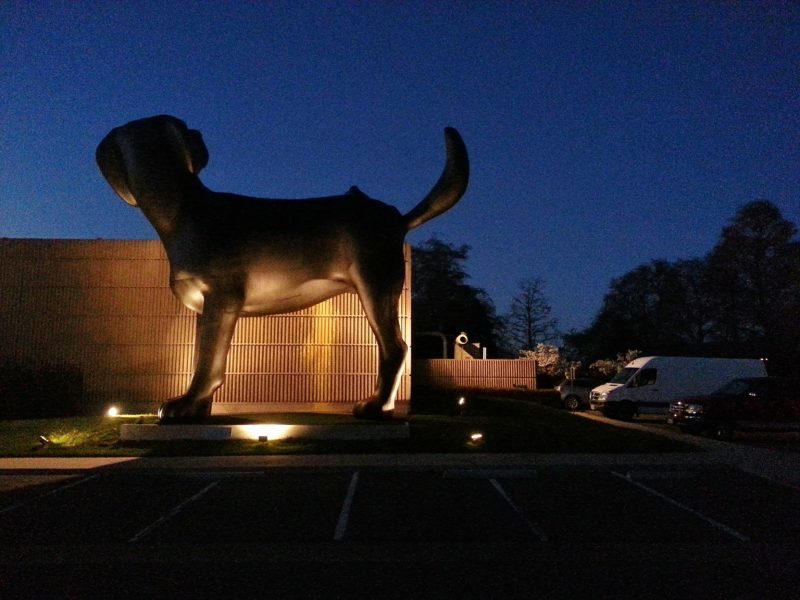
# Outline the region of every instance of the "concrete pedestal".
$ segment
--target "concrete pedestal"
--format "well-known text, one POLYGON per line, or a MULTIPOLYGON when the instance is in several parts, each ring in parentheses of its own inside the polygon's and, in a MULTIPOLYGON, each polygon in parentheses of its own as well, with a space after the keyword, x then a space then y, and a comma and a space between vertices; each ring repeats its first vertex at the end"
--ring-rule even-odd
POLYGON ((169 425, 151 424, 121 424, 120 441, 158 441, 191 440, 223 441, 228 440, 244 440, 265 441, 290 438, 303 439, 338 440, 364 440, 405 439, 409 437, 408 423, 368 423, 320 425, 264 422, 266 423, 169 425))

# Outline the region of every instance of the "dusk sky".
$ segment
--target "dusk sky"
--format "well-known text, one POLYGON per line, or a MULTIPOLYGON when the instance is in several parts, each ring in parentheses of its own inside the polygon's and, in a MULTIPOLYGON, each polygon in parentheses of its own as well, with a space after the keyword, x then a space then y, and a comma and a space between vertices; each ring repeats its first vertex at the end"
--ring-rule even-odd
POLYGON ((110 129, 134 119, 161 113, 176 115, 203 133, 211 158, 201 178, 211 189, 279 199, 341 194, 354 184, 368 194, 408 212, 439 177, 444 162, 443 127, 450 125, 461 131, 471 157, 471 183, 466 195, 454 209, 410 234, 413 244, 435 235, 450 244, 472 246, 468 267, 472 284, 486 289, 500 313, 506 311, 519 279, 540 276, 562 331, 589 326, 612 279, 654 259, 696 258, 709 252, 740 206, 755 199, 770 199, 790 221, 800 225, 800 4, 789 2, 168 2, 3 1, 0 6, 0 237, 154 239, 155 233, 140 211, 120 201, 102 177, 93 158, 96 145, 110 129))

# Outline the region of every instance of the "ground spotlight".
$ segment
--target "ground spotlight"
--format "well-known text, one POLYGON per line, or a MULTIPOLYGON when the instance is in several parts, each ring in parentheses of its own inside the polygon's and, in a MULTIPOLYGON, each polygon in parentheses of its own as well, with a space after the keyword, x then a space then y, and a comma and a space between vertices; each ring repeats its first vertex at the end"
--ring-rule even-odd
POLYGON ((39 441, 42 446, 45 446, 51 443, 51 440, 44 435, 40 435, 39 437, 39 441))
POLYGON ((482 432, 478 431, 474 431, 469 434, 469 440, 468 445, 473 446, 479 446, 483 444, 485 440, 482 432))
POLYGON ((106 416, 111 417, 115 417, 119 415, 119 409, 115 406, 111 406, 107 409, 106 414, 106 416))
POLYGON ((466 396, 460 396, 457 400, 456 404, 457 406, 457 411, 458 415, 463 415, 466 411, 467 405, 466 396))

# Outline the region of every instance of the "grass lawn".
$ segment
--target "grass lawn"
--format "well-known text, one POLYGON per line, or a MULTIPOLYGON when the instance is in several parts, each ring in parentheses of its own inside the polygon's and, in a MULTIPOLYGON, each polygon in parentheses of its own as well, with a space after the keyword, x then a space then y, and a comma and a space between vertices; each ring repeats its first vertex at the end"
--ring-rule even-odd
MULTIPOLYGON (((190 441, 123 443, 119 441, 120 424, 133 422, 154 423, 158 420, 152 415, 114 417, 80 417, 53 419, 0 421, 0 456, 119 456, 348 453, 419 453, 512 452, 527 453, 648 453, 697 451, 695 447, 648 433, 618 428, 578 417, 562 410, 520 400, 478 397, 470 400, 470 410, 462 415, 430 414, 413 414, 407 418, 410 430, 409 439, 395 440, 335 441, 290 439, 265 442, 249 441, 200 442, 190 441), (483 438, 476 442, 469 436, 479 432, 483 438)), ((310 414, 266 415, 265 422, 320 424, 365 424, 349 416, 310 414)), ((237 417, 211 417, 211 423, 236 423, 237 417)))

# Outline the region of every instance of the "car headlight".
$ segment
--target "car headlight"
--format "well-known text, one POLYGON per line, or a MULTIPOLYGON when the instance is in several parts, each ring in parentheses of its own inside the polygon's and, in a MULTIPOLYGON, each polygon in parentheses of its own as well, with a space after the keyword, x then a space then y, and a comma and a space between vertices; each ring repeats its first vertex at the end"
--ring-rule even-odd
POLYGON ((694 415, 703 413, 703 406, 699 404, 687 404, 685 407, 685 413, 688 415, 694 415))

